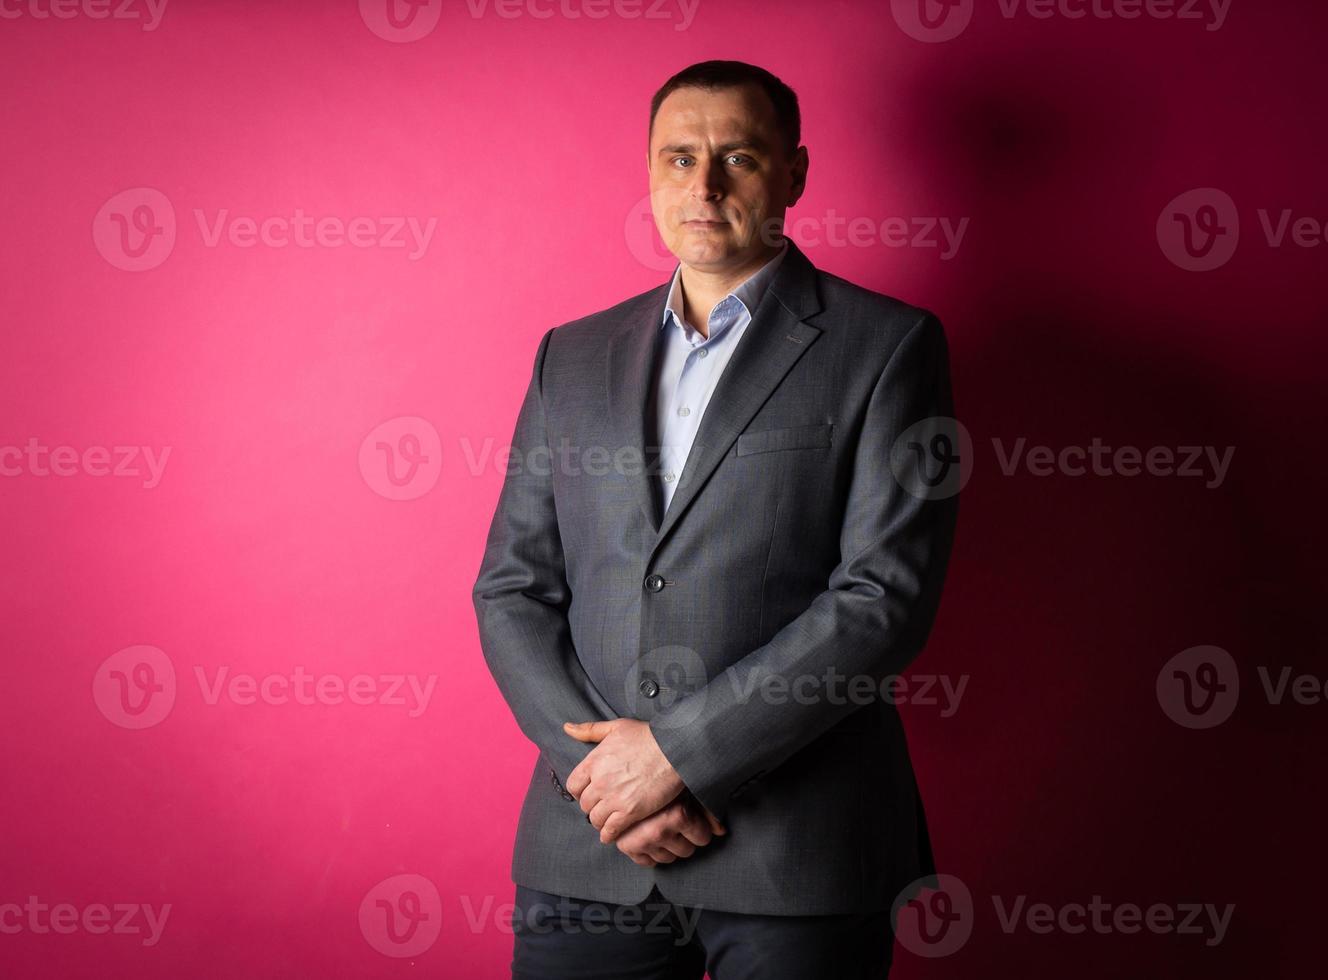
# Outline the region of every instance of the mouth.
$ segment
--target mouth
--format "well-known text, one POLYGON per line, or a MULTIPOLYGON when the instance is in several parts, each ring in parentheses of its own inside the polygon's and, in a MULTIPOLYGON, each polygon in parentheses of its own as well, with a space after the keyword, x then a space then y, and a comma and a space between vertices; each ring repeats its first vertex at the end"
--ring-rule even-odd
POLYGON ((722 220, 700 219, 693 219, 682 222, 683 226, 699 230, 714 229, 727 226, 727 222, 722 220))

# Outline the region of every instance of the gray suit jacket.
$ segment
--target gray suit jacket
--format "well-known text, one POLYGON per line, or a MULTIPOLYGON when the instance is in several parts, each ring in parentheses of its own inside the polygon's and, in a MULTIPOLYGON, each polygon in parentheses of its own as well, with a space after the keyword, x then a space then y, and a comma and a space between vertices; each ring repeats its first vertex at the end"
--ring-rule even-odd
POLYGON ((667 283, 607 310, 550 330, 542 337, 513 438, 513 450, 473 595, 487 664, 521 728, 540 750, 521 813, 512 868, 514 881, 550 893, 614 903, 641 902, 655 885, 674 903, 750 914, 826 914, 888 906, 902 886, 934 870, 923 812, 897 709, 883 697, 864 703, 881 678, 902 672, 923 647, 936 613, 954 530, 957 497, 911 492, 896 477, 897 439, 921 419, 952 416, 946 338, 935 315, 820 271, 792 244, 712 395, 667 514, 661 516, 647 433, 653 431, 648 395, 667 283), (561 723, 619 717, 649 720, 659 745, 694 796, 726 822, 729 833, 687 859, 647 870, 605 844, 561 784, 592 747, 567 737, 561 723))

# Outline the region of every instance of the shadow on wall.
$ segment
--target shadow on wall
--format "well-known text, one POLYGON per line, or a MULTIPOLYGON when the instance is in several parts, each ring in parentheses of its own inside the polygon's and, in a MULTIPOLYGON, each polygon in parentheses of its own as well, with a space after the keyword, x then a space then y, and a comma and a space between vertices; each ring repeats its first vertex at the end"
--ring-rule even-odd
MULTIPOLYGON (((973 476, 964 493, 950 579, 931 647, 914 671, 972 675, 968 700, 953 719, 905 708, 941 870, 967 878, 979 907, 974 945, 988 946, 1013 976, 1022 968, 1075 967, 1078 976, 1123 976, 1145 950, 1155 969, 1191 966, 1206 951, 1233 977, 1267 968, 1269 951, 1294 942, 1286 915, 1242 905, 1219 950, 1173 935, 1143 937, 1135 944, 1018 930, 1002 936, 992 899, 1064 902, 1235 902, 1279 888, 1281 869, 1304 863, 1281 839, 1296 840, 1297 799, 1308 790, 1309 761, 1287 751, 1284 735, 1301 721, 1262 700, 1256 666, 1290 663, 1297 672, 1314 670, 1315 653, 1302 643, 1324 576, 1311 562, 1295 503, 1270 501, 1268 477, 1288 462, 1268 436, 1321 411, 1303 390, 1272 392, 1240 370, 1246 324, 1237 308, 1215 323, 1206 311, 1179 321, 1161 283, 1192 291, 1201 280, 1169 266, 1152 235, 1163 187, 1197 169, 1186 161, 1161 159, 1171 118, 1126 57, 1025 49, 955 71, 953 59, 937 59, 915 88, 909 138, 947 195, 964 202, 972 221, 959 297, 944 312, 951 339, 957 410, 975 440, 973 476), (1159 670, 1172 655, 1200 643, 1224 646, 1240 664, 1243 703, 1231 720, 1213 732, 1189 732, 1163 715, 1154 690, 1159 670), (1196 476, 1032 474, 1026 454, 1034 447, 1089 447, 1096 441, 1107 447, 1166 447, 1179 459, 1201 446, 1196 476), (1214 346, 1198 351, 1186 339, 1208 332, 1214 346), (1095 966, 1084 973, 1084 951, 1092 949, 1095 966)), ((1214 276, 1207 308, 1220 303, 1229 272, 1214 276)))

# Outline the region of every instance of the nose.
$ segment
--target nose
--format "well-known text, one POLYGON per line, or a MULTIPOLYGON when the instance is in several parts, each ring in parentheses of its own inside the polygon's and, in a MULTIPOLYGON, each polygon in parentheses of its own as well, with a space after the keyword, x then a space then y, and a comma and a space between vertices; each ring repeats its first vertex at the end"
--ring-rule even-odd
POLYGON ((693 168, 692 183, 690 189, 691 196, 697 200, 715 202, 723 198, 726 188, 726 175, 722 158, 699 158, 693 168))

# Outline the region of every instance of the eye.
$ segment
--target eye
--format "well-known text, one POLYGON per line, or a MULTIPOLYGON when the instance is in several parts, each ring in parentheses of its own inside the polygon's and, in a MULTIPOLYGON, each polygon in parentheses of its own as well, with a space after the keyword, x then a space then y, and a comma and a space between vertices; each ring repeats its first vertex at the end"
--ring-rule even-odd
POLYGON ((748 166, 751 162, 750 158, 742 154, 732 154, 727 158, 730 162, 734 161, 738 161, 738 166, 748 166))
POLYGON ((688 157, 678 157, 673 160, 674 164, 679 166, 692 163, 692 158, 688 157))

